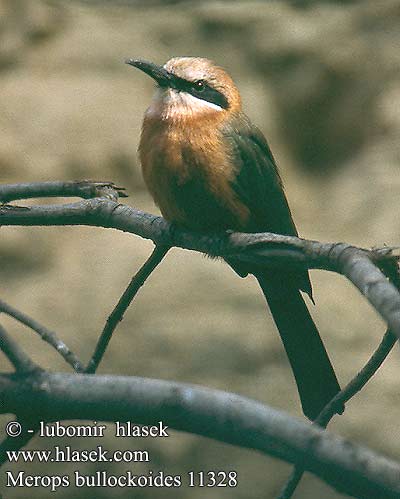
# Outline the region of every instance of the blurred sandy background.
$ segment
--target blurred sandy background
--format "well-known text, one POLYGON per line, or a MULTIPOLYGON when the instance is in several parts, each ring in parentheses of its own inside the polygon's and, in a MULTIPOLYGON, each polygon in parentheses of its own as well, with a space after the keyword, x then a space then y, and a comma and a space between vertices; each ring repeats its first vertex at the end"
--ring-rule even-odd
MULTIPOLYGON (((228 69, 241 89, 246 113, 265 131, 281 169, 294 216, 302 236, 327 241, 344 241, 363 246, 399 245, 400 221, 397 202, 400 191, 399 161, 400 105, 400 3, 396 0, 352 2, 204 2, 144 7, 112 6, 113 2, 47 2, 28 0, 0 0, 0 182, 16 182, 67 179, 111 180, 126 187, 130 195, 126 202, 147 211, 157 211, 142 183, 136 152, 142 116, 154 89, 147 77, 122 63, 125 57, 138 57, 161 63, 178 54, 210 57, 228 69)), ((237 278, 226 265, 187 251, 174 250, 151 277, 116 332, 99 372, 179 380, 230 390, 301 416, 296 391, 278 336, 255 282, 237 278)), ((0 297, 55 330, 86 362, 107 317, 130 278, 152 249, 152 243, 110 230, 90 228, 5 228, 1 229, 0 258, 0 297)), ((175 433, 168 441, 122 442, 126 448, 149 448, 152 460, 149 468, 174 474, 190 470, 235 469, 239 474, 239 485, 235 490, 209 489, 144 490, 62 489, 53 494, 42 489, 3 490, 4 498, 46 497, 79 498, 275 498, 291 468, 287 464, 253 453, 192 436, 175 433)), ((331 273, 312 272, 316 305, 312 310, 343 384, 361 367, 384 333, 384 324, 346 281, 331 273)), ((399 354, 397 347, 387 363, 361 395, 349 403, 345 415, 331 424, 331 430, 399 459, 398 403, 399 354)), ((3 323, 41 366, 54 370, 68 370, 55 353, 30 332, 5 319, 3 323)), ((341 498, 318 480, 307 475, 298 490, 296 498, 341 498)), ((119 440, 45 442, 37 437, 28 446, 33 449, 61 444, 84 448, 101 444, 113 450, 122 446, 119 440)), ((65 474, 77 468, 76 464, 7 466, 42 474, 65 474)), ((79 465, 80 470, 87 473, 103 469, 103 465, 79 465)), ((130 465, 109 466, 110 473, 122 474, 130 465)), ((9 368, 2 356, 2 371, 9 368)), ((145 466, 136 466, 135 471, 147 471, 145 466)))

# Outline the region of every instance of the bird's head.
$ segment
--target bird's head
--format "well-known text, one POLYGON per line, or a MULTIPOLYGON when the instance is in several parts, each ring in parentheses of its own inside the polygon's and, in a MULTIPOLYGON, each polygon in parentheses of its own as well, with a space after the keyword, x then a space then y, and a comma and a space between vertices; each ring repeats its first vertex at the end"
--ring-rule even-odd
POLYGON ((240 111, 241 107, 241 101, 239 92, 231 77, 221 68, 208 59, 193 57, 178 57, 170 59, 163 67, 155 64, 141 60, 130 59, 125 62, 141 70, 153 78, 157 84, 157 91, 150 106, 147 111, 147 116, 165 120, 180 120, 197 119, 202 116, 208 117, 226 115, 240 111))

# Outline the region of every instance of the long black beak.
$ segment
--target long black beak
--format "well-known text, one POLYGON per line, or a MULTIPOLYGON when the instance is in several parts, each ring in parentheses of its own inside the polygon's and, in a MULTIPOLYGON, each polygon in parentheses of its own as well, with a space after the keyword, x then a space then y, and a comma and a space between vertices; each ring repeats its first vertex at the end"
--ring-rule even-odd
POLYGON ((165 87, 173 86, 173 82, 172 75, 166 70, 164 68, 153 63, 141 60, 132 59, 128 59, 124 62, 139 69, 147 74, 155 80, 160 86, 165 87))

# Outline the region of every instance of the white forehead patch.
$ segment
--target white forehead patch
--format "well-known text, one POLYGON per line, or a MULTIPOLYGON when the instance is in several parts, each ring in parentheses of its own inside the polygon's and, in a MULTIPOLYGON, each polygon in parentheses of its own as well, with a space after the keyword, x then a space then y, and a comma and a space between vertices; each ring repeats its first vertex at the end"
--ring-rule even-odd
POLYGON ((146 113, 147 115, 158 116, 163 119, 193 116, 206 113, 212 110, 217 111, 221 111, 224 109, 218 105, 196 97, 186 92, 168 88, 158 88, 154 96, 151 104, 146 113))

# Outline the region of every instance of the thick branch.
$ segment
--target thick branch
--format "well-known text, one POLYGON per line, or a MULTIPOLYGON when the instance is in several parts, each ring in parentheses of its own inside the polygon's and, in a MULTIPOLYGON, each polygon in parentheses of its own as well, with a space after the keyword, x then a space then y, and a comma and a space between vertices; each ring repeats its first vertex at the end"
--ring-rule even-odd
POLYGON ((374 263, 389 258, 389 256, 343 244, 322 243, 293 237, 267 233, 259 234, 237 233, 204 234, 188 231, 173 227, 162 218, 142 212, 106 199, 88 199, 73 204, 40 206, 21 209, 8 206, 0 207, 0 225, 83 225, 107 227, 129 232, 154 241, 159 246, 174 246, 199 251, 216 256, 229 257, 270 267, 317 268, 338 272, 349 278, 366 297, 386 322, 395 335, 400 339, 400 295, 397 289, 374 263))
POLYGON ((343 439, 255 401, 230 393, 189 385, 150 379, 116 376, 99 376, 42 372, 27 378, 10 375, 0 375, 0 393, 4 393, 1 412, 24 414, 29 406, 30 412, 29 417, 34 420, 35 416, 45 421, 68 419, 106 421, 131 421, 142 424, 152 424, 162 421, 171 428, 200 435, 274 456, 292 463, 302 463, 307 470, 319 476, 342 492, 364 499, 380 499, 400 497, 400 466, 396 463, 343 439))

